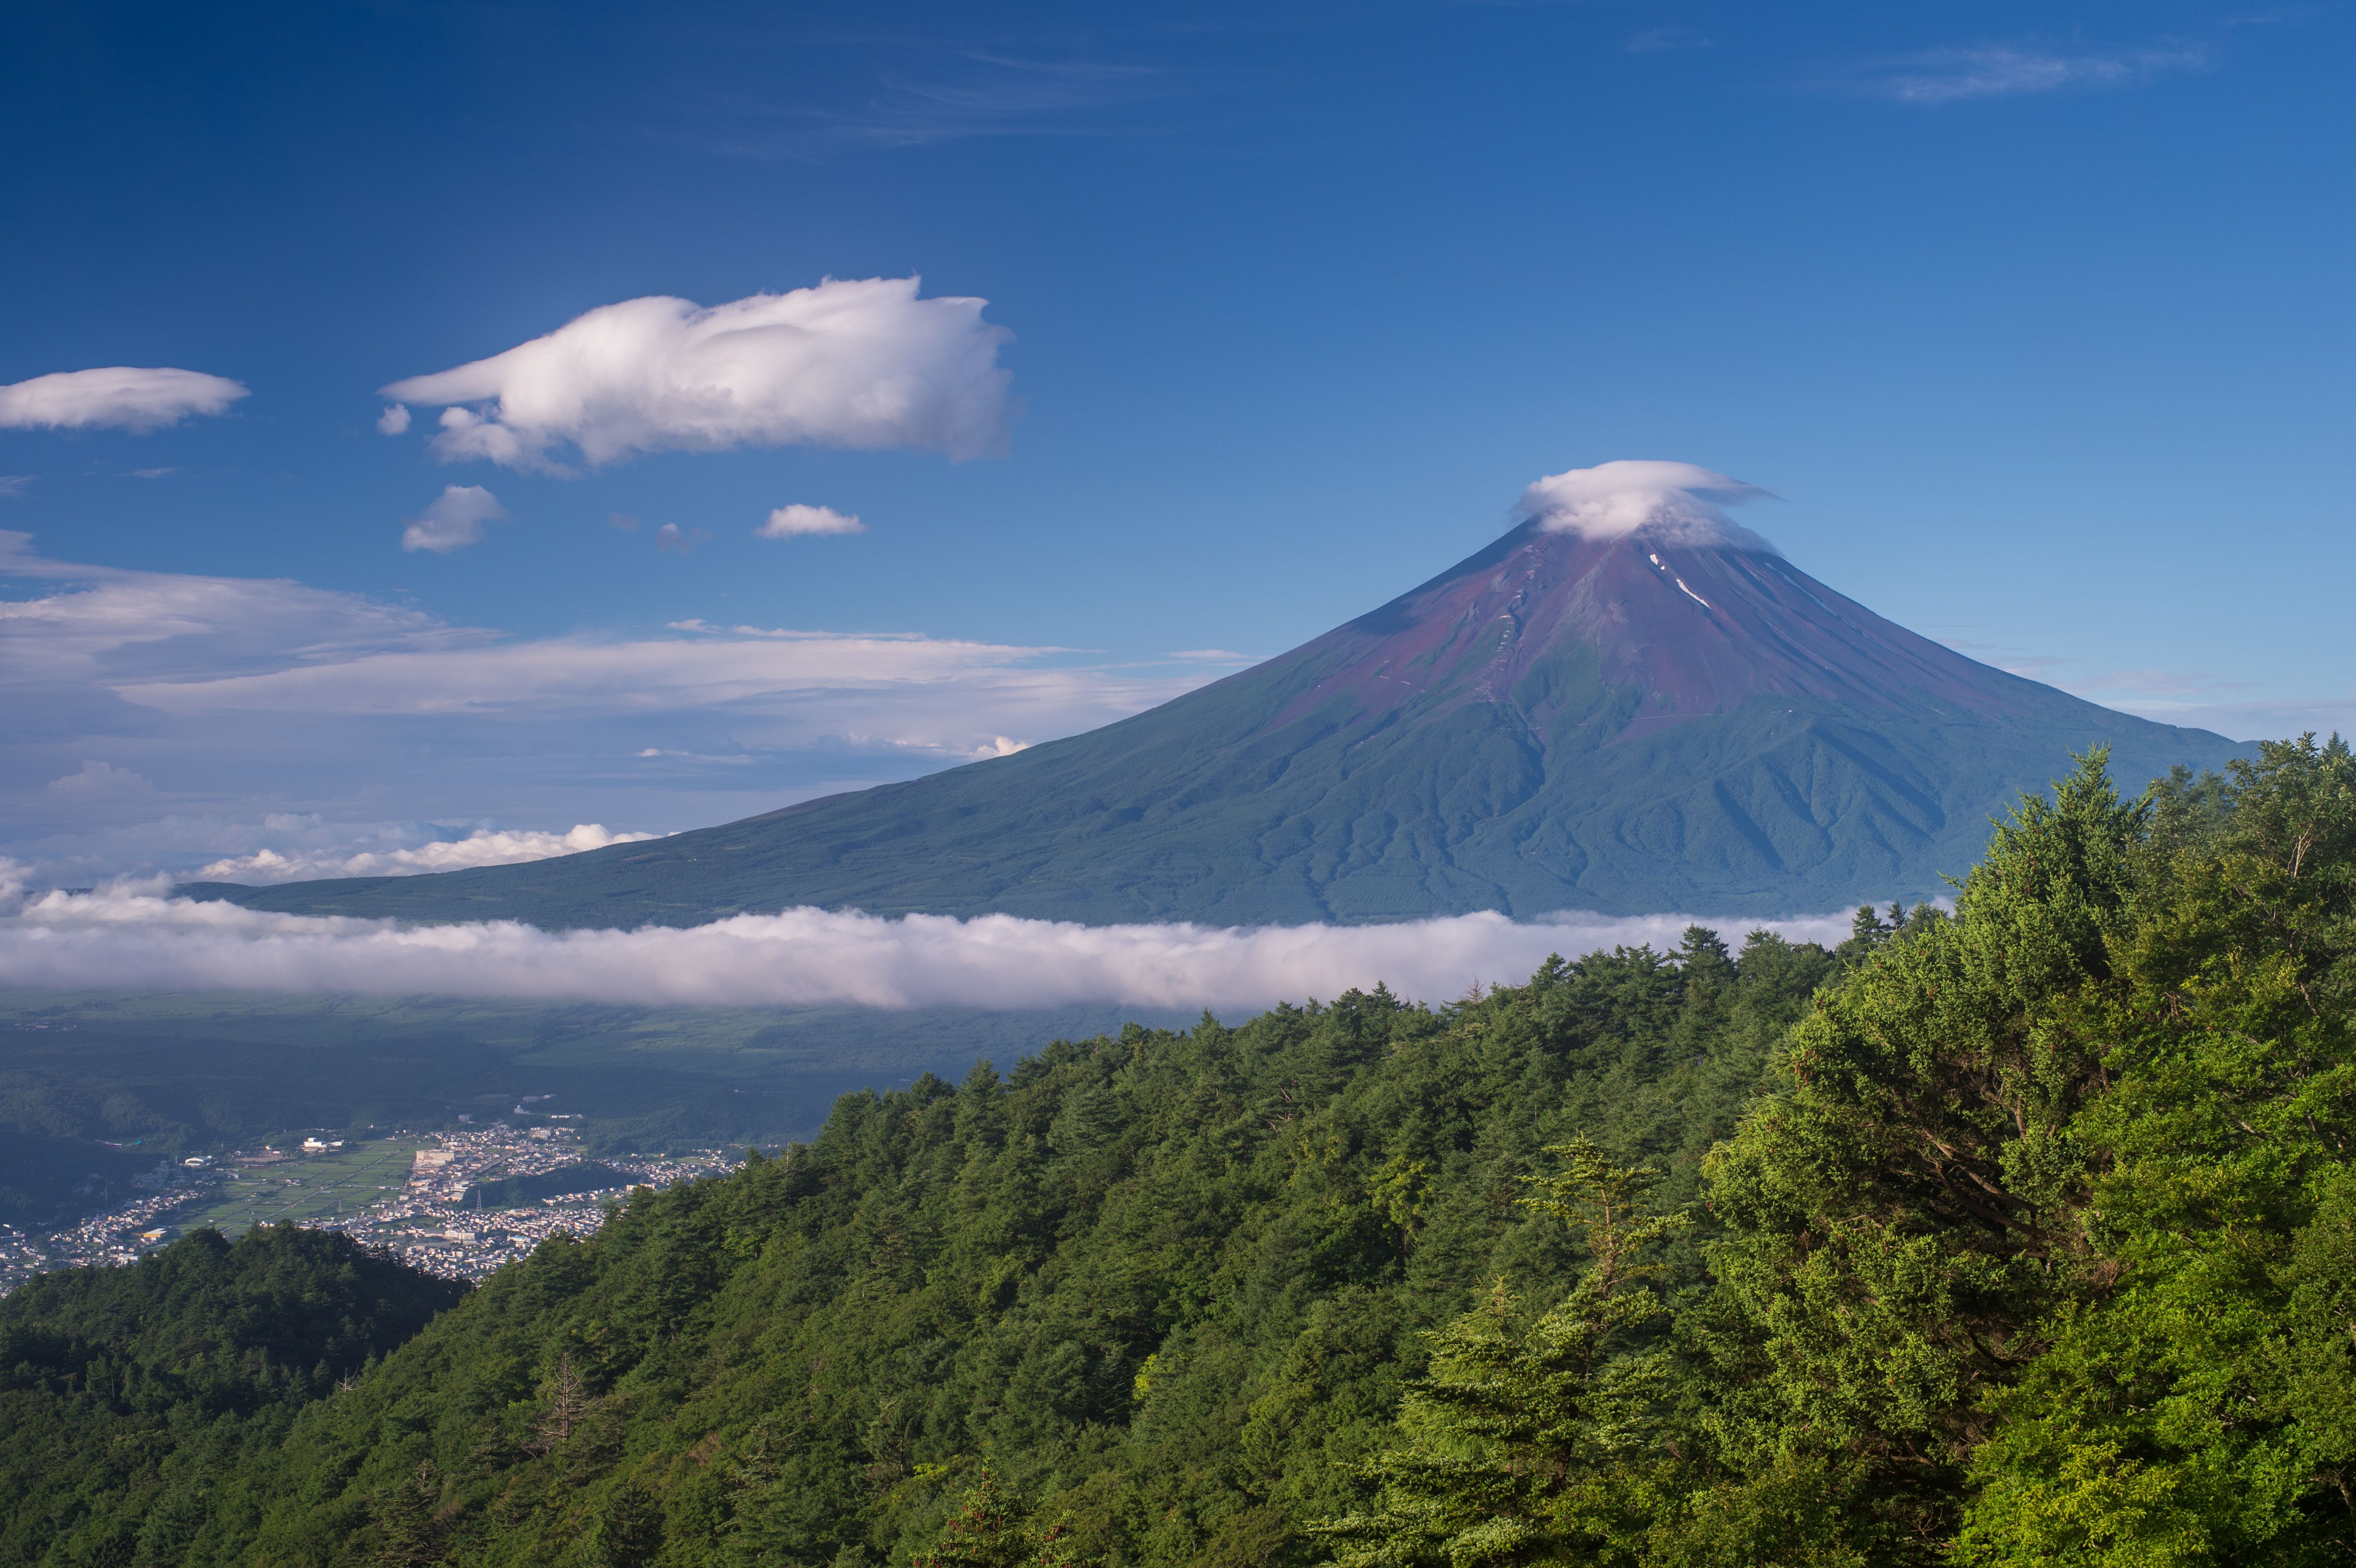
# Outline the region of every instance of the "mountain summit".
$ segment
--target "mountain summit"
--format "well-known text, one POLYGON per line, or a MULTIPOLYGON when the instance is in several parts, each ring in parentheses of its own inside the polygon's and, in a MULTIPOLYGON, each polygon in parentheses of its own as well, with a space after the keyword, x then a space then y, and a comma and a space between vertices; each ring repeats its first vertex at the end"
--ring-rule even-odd
POLYGON ((1492 909, 1522 918, 1563 909, 1770 915, 1937 894, 1984 847, 1988 819, 2100 743, 2128 790, 2179 763, 2215 767, 2239 749, 2222 736, 2135 719, 1976 662, 1883 619, 1803 572, 1709 502, 1756 491, 1686 464, 1639 464, 1578 471, 1531 486, 1529 521, 1415 591, 1290 652, 1118 724, 910 782, 829 797, 719 827, 543 861, 424 876, 185 890, 266 910, 444 920, 512 917, 548 926, 683 924, 797 905, 969 915, 991 912, 1099 923, 1181 919, 1220 923, 1389 921, 1492 909))

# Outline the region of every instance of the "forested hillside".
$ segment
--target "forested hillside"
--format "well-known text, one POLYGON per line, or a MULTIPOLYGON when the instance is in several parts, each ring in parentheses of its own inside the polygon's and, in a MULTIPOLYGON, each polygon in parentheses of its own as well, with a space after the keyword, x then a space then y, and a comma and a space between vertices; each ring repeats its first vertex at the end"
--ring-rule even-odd
POLYGON ((253 1521, 229 1506, 222 1481, 244 1459, 255 1475, 270 1474, 297 1413, 359 1379, 369 1366, 462 1298, 464 1287, 370 1254, 344 1236, 286 1228, 257 1228, 231 1246, 213 1232, 199 1232, 127 1268, 80 1268, 37 1278, 0 1301, 0 1561, 174 1565, 199 1533, 226 1540, 253 1521))
POLYGON ((1601 955, 1435 1010, 1375 993, 1223 1026, 1058 1044, 1012 1069, 842 1101, 819 1137, 723 1179, 637 1198, 594 1243, 556 1243, 492 1279, 356 1377, 307 1372, 277 1414, 218 1414, 161 1381, 228 1301, 162 1291, 172 1257, 240 1254, 199 1237, 133 1271, 58 1280, 0 1303, 10 1378, 4 1562, 306 1564, 1590 1563, 1626 1564, 2319 1563, 2348 1560, 2356 1440, 2356 1063, 2349 1031, 2356 917, 2356 764, 2340 745, 2278 745, 2233 775, 2121 801, 2094 761, 2002 827, 1949 915, 1863 916, 1841 953, 1693 932, 1678 953, 1601 955), (72 1339, 150 1347, 126 1360, 37 1349, 72 1339), (102 1328, 118 1297, 172 1331, 102 1328))

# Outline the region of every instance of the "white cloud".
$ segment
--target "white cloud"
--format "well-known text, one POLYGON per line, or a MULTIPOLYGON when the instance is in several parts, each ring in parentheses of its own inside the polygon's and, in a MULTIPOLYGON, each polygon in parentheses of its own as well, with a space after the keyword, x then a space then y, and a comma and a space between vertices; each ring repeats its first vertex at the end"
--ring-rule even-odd
POLYGON ((805 536, 860 534, 867 530, 858 516, 842 514, 824 506, 792 504, 771 510, 765 523, 755 530, 756 537, 774 539, 805 536))
POLYGON ((142 706, 178 713, 487 714, 581 706, 625 711, 739 703, 764 698, 837 692, 871 697, 908 686, 937 690, 945 702, 981 703, 991 688, 1041 693, 1068 680, 1092 688, 1111 684, 1095 672, 1018 667, 1044 650, 919 636, 765 632, 739 628, 718 635, 607 642, 554 639, 450 649, 397 650, 332 661, 297 662, 267 672, 204 678, 140 680, 114 688, 121 698, 142 706))
POLYGON ((152 783, 133 770, 117 767, 100 760, 86 760, 80 770, 50 781, 47 789, 62 794, 83 795, 117 795, 128 794, 152 794, 154 789, 152 783))
POLYGON ((707 541, 713 537, 708 529, 697 528, 682 529, 677 523, 664 523, 656 530, 655 544, 658 551, 683 554, 691 554, 696 545, 707 541))
POLYGON ((376 421, 376 429, 387 436, 397 436, 406 432, 412 422, 411 411, 404 405, 397 403, 385 407, 376 421))
MULTIPOLYGON (((1217 928, 1183 924, 1091 927, 995 915, 966 920, 916 914, 894 920, 802 909, 691 927, 547 933, 512 923, 408 926, 391 922, 284 916, 173 899, 127 885, 90 895, 43 894, 0 921, 0 985, 468 996, 652 1005, 1043 1008, 1092 1000, 1158 1008, 1257 1008, 1385 983, 1407 997, 1446 1000, 1478 982, 1518 981, 1553 952, 1573 955, 1629 943, 1673 946, 1689 920, 1681 914, 1614 919, 1575 915, 1527 924, 1483 913, 1388 925, 1217 928)), ((1847 914, 1721 926, 1731 933, 1767 924, 1795 939, 1835 941, 1847 934, 1847 914)))
POLYGON ((1251 656, 1223 649, 1207 648, 1174 651, 1166 656, 1172 659, 1203 663, 1253 663, 1259 662, 1251 656))
POLYGON ((711 308, 660 295, 596 308, 547 335, 492 357, 385 387, 384 396, 444 409, 432 449, 444 461, 487 460, 510 467, 566 473, 553 452, 568 443, 593 466, 641 453, 801 444, 864 449, 911 448, 969 459, 1003 447, 1013 411, 996 354, 1010 334, 981 320, 983 299, 917 297, 918 278, 835 280, 781 294, 759 294, 711 308))
POLYGON ((1691 545, 1725 545, 1755 549, 1772 549, 1762 538, 1741 527, 1712 502, 1734 504, 1773 494, 1689 463, 1622 459, 1541 478, 1526 488, 1516 508, 1551 530, 1575 532, 1592 539, 1618 539, 1642 530, 1664 542, 1691 545))
POLYGON ((1009 756, 1028 749, 1030 743, 1000 734, 975 749, 975 756, 985 758, 1009 756))
POLYGON ((494 496, 482 486, 467 486, 447 485, 440 496, 405 528, 401 540, 403 551, 425 550, 446 554, 480 542, 486 537, 484 524, 508 516, 494 496))
POLYGON ((35 475, 0 475, 0 498, 18 498, 25 495, 34 481, 35 475))
POLYGON ((2106 51, 2067 53, 2027 46, 1993 45, 1942 48, 1877 63, 1864 69, 1855 79, 1867 91, 1902 102, 1936 106, 1968 100, 2039 93, 2075 88, 2117 88, 2137 85, 2164 75, 2206 69, 2207 52, 2197 46, 2173 45, 2106 51))
POLYGON ((141 708, 210 720, 238 713, 366 716, 607 712, 622 716, 782 702, 799 716, 827 703, 822 726, 847 711, 888 723, 896 705, 922 718, 894 738, 913 742, 944 728, 965 734, 941 742, 946 754, 963 756, 1003 733, 1066 733, 1128 715, 1185 688, 1189 682, 1127 677, 1088 668, 1039 667, 1050 648, 929 637, 919 634, 851 634, 679 622, 683 635, 604 641, 571 638, 501 641, 490 631, 445 625, 421 613, 284 581, 210 578, 70 565, 31 554, 28 535, 0 529, 0 575, 85 580, 39 598, 0 601, 0 686, 85 684, 141 708))
POLYGON ((228 379, 178 368, 115 367, 50 374, 0 387, 0 428, 116 428, 143 432, 172 425, 191 415, 217 415, 249 393, 241 384, 228 379))
MULTIPOLYGON (((268 812, 259 816, 172 809, 138 811, 122 822, 92 822, 80 806, 96 801, 59 800, 77 818, 77 831, 8 843, 4 853, 26 864, 37 885, 93 885, 128 875, 165 872, 175 881, 201 878, 254 883, 341 875, 397 875, 569 853, 647 836, 612 833, 593 823, 557 832, 510 829, 479 822, 359 821, 311 812, 268 812)), ((140 800, 123 795, 113 804, 136 806, 140 800)), ((145 797, 152 808, 162 797, 145 797)))
POLYGON ((295 662, 329 663, 390 648, 445 647, 481 641, 487 634, 444 626, 423 613, 284 580, 223 578, 130 571, 49 560, 31 551, 31 534, 0 529, 0 577, 60 581, 72 585, 38 598, 0 601, 0 687, 127 680, 177 676, 217 678, 295 662))
POLYGON ((380 850, 262 848, 251 854, 218 859, 197 869, 194 879, 258 884, 324 878, 411 875, 531 861, 604 848, 613 844, 645 841, 659 836, 642 832, 612 833, 598 824, 581 824, 563 833, 480 828, 462 838, 380 850))

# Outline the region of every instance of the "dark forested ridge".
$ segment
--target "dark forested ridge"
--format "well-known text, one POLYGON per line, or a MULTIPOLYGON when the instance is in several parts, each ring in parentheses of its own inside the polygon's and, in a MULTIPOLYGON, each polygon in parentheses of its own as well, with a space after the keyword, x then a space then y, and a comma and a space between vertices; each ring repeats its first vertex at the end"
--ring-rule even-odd
POLYGON ((2356 763, 2337 744, 2277 746, 2223 783, 2182 779, 2126 803, 2092 764, 2002 828, 1949 915, 1870 916, 1838 954, 1762 937, 1551 963, 1528 983, 1429 1010, 1376 993, 1223 1025, 1057 1044, 1013 1068, 843 1100, 819 1137, 720 1179, 635 1198, 594 1243, 552 1242, 350 1376, 351 1346, 229 1409, 161 1380, 241 1297, 165 1289, 175 1258, 240 1255, 198 1237, 135 1269, 42 1284, 0 1304, 9 1366, 5 1563, 734 1564, 1162 1563, 1507 1564, 2325 1563, 2348 1561, 2356 1460, 2356 1061, 2348 1028, 2356 934, 2356 763))
POLYGON ((182 1563, 198 1539, 223 1543, 244 1537, 255 1520, 223 1483, 241 1460, 258 1476, 270 1473, 298 1413, 330 1396, 461 1298, 465 1288, 370 1253, 342 1235, 259 1226, 233 1243, 203 1231, 124 1268, 80 1268, 38 1277, 0 1300, 0 1561, 168 1565, 182 1563))

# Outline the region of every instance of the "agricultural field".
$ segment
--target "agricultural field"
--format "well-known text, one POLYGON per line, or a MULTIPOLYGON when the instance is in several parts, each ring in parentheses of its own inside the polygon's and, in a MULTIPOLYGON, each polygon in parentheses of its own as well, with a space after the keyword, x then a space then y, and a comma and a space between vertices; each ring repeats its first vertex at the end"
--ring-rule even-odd
POLYGON ((400 1191, 407 1182, 413 1154, 431 1141, 410 1136, 367 1141, 348 1141, 343 1148, 313 1155, 290 1154, 284 1163, 255 1167, 229 1166, 223 1180, 209 1197, 177 1210, 171 1215, 170 1231, 179 1233, 210 1225, 233 1237, 257 1223, 315 1222, 354 1216, 400 1191))

